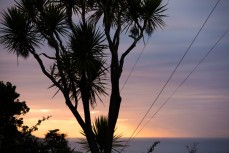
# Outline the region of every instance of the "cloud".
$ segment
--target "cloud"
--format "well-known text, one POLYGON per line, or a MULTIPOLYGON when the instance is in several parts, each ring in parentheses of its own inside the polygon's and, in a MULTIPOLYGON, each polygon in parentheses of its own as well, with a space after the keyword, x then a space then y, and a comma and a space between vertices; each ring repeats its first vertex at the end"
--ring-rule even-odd
MULTIPOLYGON (((130 134, 130 129, 134 129, 137 125, 144 114, 152 103, 178 62, 184 54, 196 34, 214 5, 217 1, 201 0, 174 0, 169 2, 168 9, 168 16, 165 20, 168 26, 163 29, 159 29, 153 34, 140 59, 122 92, 122 102, 119 121, 119 129, 130 134)), ((229 76, 229 64, 228 60, 229 54, 229 33, 218 45, 215 49, 183 85, 160 112, 150 123, 141 136, 228 136, 228 124, 226 120, 228 117, 229 99, 228 94, 229 84, 228 80, 229 76)), ((17 66, 17 59, 15 55, 8 54, 2 45, 0 45, 0 68, 1 80, 11 82, 17 86, 17 92, 21 94, 20 100, 25 100, 31 109, 26 118, 36 121, 44 115, 50 115, 54 116, 45 124, 44 132, 53 128, 60 128, 71 136, 78 136, 79 127, 74 117, 66 106, 62 95, 60 93, 52 99, 56 89, 46 89, 52 84, 42 73, 38 65, 32 56, 26 60, 19 58, 19 66, 17 66)), ((152 109, 148 117, 152 116, 155 111, 193 68, 195 65, 211 47, 229 25, 229 5, 228 0, 221 0, 206 25, 168 85, 165 90, 152 109)), ((137 47, 127 56, 123 73, 120 83, 121 88, 144 46, 143 42, 137 44, 137 47)), ((107 114, 109 98, 105 98, 104 102, 105 106, 98 103, 95 110, 90 111, 94 115, 107 114)), ((128 47, 131 40, 126 36, 121 42, 120 48, 122 51, 128 47)), ((0 0, 0 7, 4 7, 9 6, 12 1, 0 0)), ((83 114, 81 103, 78 111, 83 114)), ((49 50, 48 46, 44 46, 44 50, 49 50)), ((49 65, 48 61, 44 62, 49 65)))
POLYGON ((99 111, 91 111, 91 114, 99 114, 101 112, 99 111))
POLYGON ((48 113, 52 111, 51 109, 30 109, 30 112, 33 113, 48 113))

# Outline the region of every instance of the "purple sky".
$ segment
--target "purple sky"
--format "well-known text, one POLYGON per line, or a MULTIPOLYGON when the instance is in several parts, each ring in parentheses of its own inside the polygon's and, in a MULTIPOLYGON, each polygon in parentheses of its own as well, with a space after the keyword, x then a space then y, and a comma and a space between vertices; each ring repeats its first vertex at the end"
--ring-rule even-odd
MULTIPOLYGON (((217 1, 215 0, 170 0, 168 3, 167 17, 165 21, 167 25, 163 30, 158 29, 152 36, 122 93, 122 106, 118 123, 118 131, 128 137, 133 131, 156 97, 190 44, 217 1)), ((219 43, 212 52, 197 69, 156 116, 150 122, 138 136, 141 137, 149 137, 153 136, 162 137, 229 137, 229 123, 228 121, 229 113, 229 34, 228 33, 219 43)), ((55 89, 47 89, 51 83, 42 73, 37 64, 32 56, 25 60, 20 58, 18 67, 16 55, 8 54, 6 49, 0 44, 0 80, 12 82, 17 88, 17 92, 21 94, 20 100, 25 100, 31 109, 30 113, 26 116, 26 123, 33 124, 40 118, 49 115, 53 116, 40 127, 40 133, 36 134, 41 136, 49 129, 58 128, 72 137, 80 137, 79 128, 73 116, 65 105, 61 94, 59 94, 52 99, 53 94, 55 93, 55 89)), ((213 45, 229 27, 229 0, 221 0, 187 55, 161 96, 155 104, 147 117, 146 122, 164 102, 167 98, 210 49, 213 45)), ((141 41, 131 54, 127 57, 123 74, 120 86, 122 86, 130 71, 138 57, 144 45, 141 41)), ((108 107, 108 98, 104 98, 104 105, 99 102, 93 111, 93 117, 103 114, 106 115, 108 107)), ((12 3, 12 0, 0 0, 0 12, 12 3)), ((123 37, 120 49, 124 48, 128 46, 129 41, 123 37)))

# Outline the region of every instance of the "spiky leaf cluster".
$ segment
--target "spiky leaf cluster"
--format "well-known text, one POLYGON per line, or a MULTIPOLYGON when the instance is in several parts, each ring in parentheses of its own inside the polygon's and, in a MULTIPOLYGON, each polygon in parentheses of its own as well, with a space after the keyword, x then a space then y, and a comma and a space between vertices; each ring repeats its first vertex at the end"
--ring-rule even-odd
POLYGON ((104 26, 108 26, 108 27, 116 29, 121 23, 122 29, 124 32, 125 30, 129 32, 131 36, 135 37, 139 34, 141 30, 143 31, 150 36, 154 30, 158 28, 162 28, 165 24, 165 22, 161 19, 166 16, 164 13, 166 10, 166 4, 163 4, 162 0, 112 0, 108 1, 102 0, 97 0, 93 8, 94 13, 90 16, 90 20, 96 23, 98 22, 101 17, 103 17, 103 22, 104 26))
MULTIPOLYGON (((96 118, 94 123, 92 127, 93 133, 95 134, 95 138, 100 151, 100 153, 103 153, 105 149, 106 145, 106 139, 108 124, 108 118, 105 116, 98 116, 100 117, 96 118)), ((120 139, 122 135, 120 134, 114 134, 113 139, 113 143, 112 152, 120 152, 120 150, 118 150, 124 146, 122 143, 124 142, 121 140, 120 139)), ((78 143, 81 144, 83 149, 88 151, 89 153, 89 146, 86 140, 81 138, 80 138, 78 143)), ((80 133, 85 136, 85 133, 83 132, 80 133)), ((116 129, 115 130, 116 132, 116 129)))

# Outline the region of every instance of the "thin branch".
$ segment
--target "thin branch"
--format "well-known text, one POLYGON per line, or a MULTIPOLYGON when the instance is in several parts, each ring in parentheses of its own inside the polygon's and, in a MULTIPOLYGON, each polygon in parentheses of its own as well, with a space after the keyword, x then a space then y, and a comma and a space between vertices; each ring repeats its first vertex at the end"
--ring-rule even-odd
POLYGON ((66 54, 67 53, 65 47, 64 48, 63 43, 59 36, 57 32, 55 32, 55 35, 60 45, 61 50, 66 54))
POLYGON ((74 80, 71 84, 72 88, 71 86, 72 90, 72 93, 74 98, 75 104, 75 109, 77 109, 78 104, 78 100, 76 90, 76 88, 74 84, 74 80))
POLYGON ((121 25, 121 11, 118 16, 117 27, 114 37, 113 42, 114 42, 115 50, 118 50, 120 39, 121 25))
POLYGON ((76 33, 76 29, 75 31, 74 25, 72 19, 72 8, 70 7, 66 7, 67 21, 73 34, 76 36, 77 34, 76 33))
POLYGON ((55 86, 57 86, 63 93, 64 90, 60 84, 56 81, 54 77, 47 72, 44 65, 42 60, 40 58, 38 54, 36 53, 35 52, 34 48, 32 48, 30 52, 32 55, 33 53, 34 58, 36 59, 40 66, 43 73, 52 81, 55 86))
POLYGON ((105 34, 108 41, 109 47, 110 50, 112 54, 113 54, 115 50, 114 51, 115 48, 112 40, 110 36, 110 34, 109 27, 108 29, 105 25, 105 34))
POLYGON ((50 59, 57 60, 55 59, 57 58, 53 57, 46 55, 48 54, 43 53, 39 54, 39 56, 42 55, 49 59, 50 59))
POLYGON ((142 30, 140 35, 136 38, 135 38, 133 42, 130 46, 122 55, 120 61, 120 67, 122 70, 124 62, 125 58, 131 51, 132 49, 133 51, 133 49, 136 45, 139 40, 143 37, 143 30, 142 30))
POLYGON ((50 40, 54 43, 52 44, 54 49, 56 50, 56 54, 54 55, 56 55, 57 67, 60 74, 61 80, 61 81, 63 84, 65 90, 63 90, 63 94, 69 94, 69 89, 66 82, 67 82, 67 81, 63 72, 64 72, 62 66, 60 54, 60 52, 57 40, 53 37, 55 36, 50 35, 50 40))
POLYGON ((86 125, 79 113, 75 108, 69 98, 70 97, 65 97, 67 106, 68 106, 71 111, 80 125, 83 129, 86 129, 86 125))

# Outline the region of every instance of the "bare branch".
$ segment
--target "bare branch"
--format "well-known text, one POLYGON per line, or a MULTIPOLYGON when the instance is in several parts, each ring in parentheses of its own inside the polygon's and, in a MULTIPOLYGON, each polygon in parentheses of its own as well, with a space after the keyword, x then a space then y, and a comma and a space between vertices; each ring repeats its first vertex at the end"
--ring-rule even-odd
POLYGON ((40 66, 43 73, 52 81, 55 86, 57 86, 63 93, 64 90, 60 84, 56 81, 54 77, 47 72, 43 63, 43 61, 42 61, 37 53, 36 54, 34 49, 33 49, 29 52, 31 52, 31 55, 32 53, 35 59, 36 59, 40 66))
POLYGON ((141 34, 136 38, 135 38, 133 42, 130 46, 122 55, 120 61, 120 69, 124 68, 123 67, 124 62, 125 58, 133 49, 136 45, 139 40, 143 37, 143 31, 141 31, 141 34))
POLYGON ((39 56, 42 55, 49 59, 50 59, 57 60, 55 59, 57 58, 53 57, 46 55, 48 54, 43 53, 39 54, 39 56))
POLYGON ((75 108, 71 102, 69 98, 70 97, 65 97, 67 106, 68 106, 71 111, 80 125, 85 131, 86 126, 85 128, 86 125, 79 113, 75 108))
POLYGON ((119 13, 117 24, 117 28, 114 36, 113 43, 114 41, 115 50, 118 50, 118 48, 120 40, 121 26, 121 13, 119 13))
POLYGON ((115 48, 112 40, 110 36, 110 33, 109 28, 105 27, 105 34, 108 41, 109 47, 109 48, 112 54, 114 53, 114 48, 115 48))
POLYGON ((63 43, 60 37, 56 31, 55 34, 55 35, 60 45, 62 51, 66 54, 66 50, 64 46, 63 47, 63 43))

